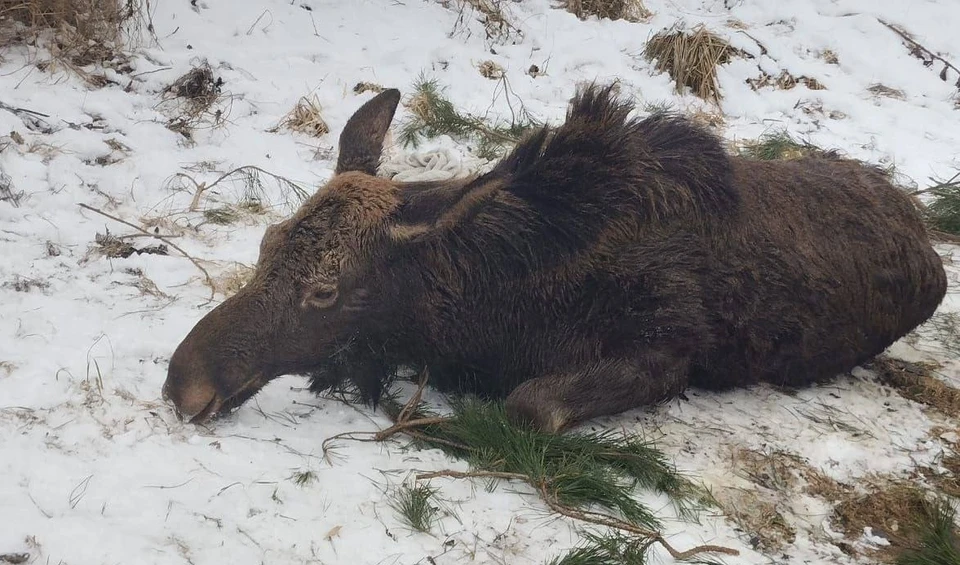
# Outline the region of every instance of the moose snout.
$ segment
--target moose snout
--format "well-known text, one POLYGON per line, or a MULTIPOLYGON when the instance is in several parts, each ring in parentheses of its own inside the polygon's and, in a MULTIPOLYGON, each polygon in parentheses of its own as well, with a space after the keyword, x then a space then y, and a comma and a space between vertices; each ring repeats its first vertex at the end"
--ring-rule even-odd
POLYGON ((216 413, 222 403, 215 384, 200 372, 177 351, 170 360, 167 376, 162 388, 162 396, 165 401, 171 402, 179 418, 191 421, 200 421, 216 413))

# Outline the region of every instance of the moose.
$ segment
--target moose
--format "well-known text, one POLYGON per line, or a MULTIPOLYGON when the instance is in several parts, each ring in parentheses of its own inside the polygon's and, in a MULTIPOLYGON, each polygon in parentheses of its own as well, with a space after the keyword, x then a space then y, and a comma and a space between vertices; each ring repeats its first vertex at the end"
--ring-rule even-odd
POLYGON ((594 83, 577 87, 562 125, 537 127, 488 172, 456 180, 401 183, 376 175, 384 140, 399 104, 400 91, 388 88, 362 105, 344 125, 334 175, 289 218, 266 229, 252 280, 200 319, 171 356, 163 393, 182 418, 198 423, 238 407, 276 377, 288 374, 308 376, 311 390, 318 393, 348 382, 374 407, 388 382, 405 368, 428 372, 431 386, 441 391, 503 400, 511 422, 558 434, 587 420, 670 399, 690 387, 716 391, 765 383, 792 388, 823 381, 868 361, 932 316, 946 293, 946 274, 914 203, 876 167, 832 153, 784 161, 753 160, 727 151, 718 137, 678 113, 657 111, 641 119, 612 86, 594 83))

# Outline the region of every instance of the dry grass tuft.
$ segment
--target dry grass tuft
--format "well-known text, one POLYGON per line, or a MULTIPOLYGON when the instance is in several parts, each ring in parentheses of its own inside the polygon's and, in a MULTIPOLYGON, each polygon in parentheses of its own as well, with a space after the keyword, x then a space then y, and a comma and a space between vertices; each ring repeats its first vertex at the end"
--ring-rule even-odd
POLYGON ((796 531, 786 520, 783 514, 778 508, 776 497, 761 489, 733 488, 724 487, 713 491, 714 498, 727 516, 742 530, 750 536, 750 543, 755 549, 763 551, 776 551, 794 542, 796 538, 796 531))
POLYGON ((696 96, 717 104, 722 97, 717 79, 717 66, 729 61, 732 56, 739 53, 725 40, 708 30, 701 24, 689 32, 674 28, 664 30, 654 35, 647 43, 644 49, 644 55, 647 60, 655 61, 656 69, 661 72, 667 72, 675 82, 677 92, 682 93, 688 86, 696 96))
POLYGON ((723 114, 719 112, 712 112, 702 108, 698 108, 689 114, 689 117, 696 122, 707 127, 718 130, 723 128, 725 125, 725 119, 723 114))
POLYGON ((353 87, 353 92, 358 95, 368 91, 376 93, 380 93, 384 90, 383 86, 375 83, 367 82, 359 82, 353 87))
POLYGON ((228 297, 234 295, 246 285, 252 277, 256 267, 241 263, 235 262, 218 276, 213 278, 214 285, 216 292, 228 297))
POLYGON ((330 132, 329 127, 322 117, 322 108, 315 94, 314 95, 310 97, 301 97, 295 107, 283 118, 278 126, 269 131, 275 132, 283 128, 315 137, 320 137, 330 132))
POLYGON ((111 259, 122 258, 127 258, 135 254, 147 254, 168 255, 169 251, 168 246, 164 244, 146 246, 138 248, 131 244, 127 239, 111 234, 109 230, 102 234, 98 232, 95 236, 95 245, 87 252, 86 259, 94 255, 104 257, 111 259))
POLYGON ((867 90, 874 95, 902 100, 905 100, 905 93, 901 90, 889 87, 879 83, 877 83, 870 86, 867 90))
POLYGON ((839 60, 838 56, 834 51, 829 49, 825 49, 818 54, 821 59, 828 64, 835 65, 839 65, 839 60))
POLYGON ((867 368, 875 372, 882 383, 892 387, 903 397, 933 408, 950 417, 960 417, 960 391, 934 376, 940 367, 933 363, 912 363, 882 355, 870 363, 867 368))
POLYGON ((487 41, 506 43, 514 41, 523 35, 520 29, 510 22, 502 7, 504 0, 441 0, 442 5, 449 7, 456 2, 459 12, 458 17, 451 36, 461 33, 469 33, 469 27, 467 23, 467 11, 476 14, 477 20, 483 25, 487 41))
POLYGON ((851 541, 859 540, 868 528, 873 535, 886 540, 889 544, 874 548, 868 548, 862 552, 875 561, 902 564, 929 564, 956 565, 959 547, 952 509, 942 501, 936 502, 915 483, 900 480, 870 479, 865 486, 865 492, 850 496, 835 506, 831 521, 851 541))
POLYGON ((654 14, 644 6, 643 0, 564 0, 564 8, 581 19, 592 17, 615 20, 621 19, 633 22, 648 20, 654 14))
POLYGON ((493 80, 499 80, 503 78, 505 74, 505 72, 502 66, 491 60, 487 60, 478 65, 478 70, 483 77, 493 80))
POLYGON ((204 61, 181 76, 163 90, 161 106, 170 114, 166 127, 192 140, 192 131, 205 124, 215 127, 225 123, 226 112, 223 106, 224 97, 222 92, 223 82, 222 78, 216 76, 211 66, 204 61))
POLYGON ((759 77, 746 79, 746 81, 754 91, 766 87, 772 87, 783 90, 791 90, 799 84, 806 86, 809 90, 824 90, 826 87, 816 79, 804 76, 796 77, 787 71, 782 71, 779 76, 774 77, 766 73, 762 73, 759 77))
POLYGON ((122 58, 122 49, 130 38, 131 26, 141 23, 143 8, 140 0, 0 0, 0 49, 17 44, 44 44, 60 60, 74 68, 103 63, 122 58))
POLYGON ((2 286, 13 290, 16 292, 21 292, 26 293, 35 290, 43 291, 49 289, 50 283, 43 280, 16 275, 11 281, 5 282, 2 286))
POLYGON ((785 130, 767 132, 756 140, 743 140, 735 145, 735 150, 741 155, 749 158, 761 160, 791 160, 811 156, 831 156, 833 152, 825 150, 810 143, 795 139, 785 130))

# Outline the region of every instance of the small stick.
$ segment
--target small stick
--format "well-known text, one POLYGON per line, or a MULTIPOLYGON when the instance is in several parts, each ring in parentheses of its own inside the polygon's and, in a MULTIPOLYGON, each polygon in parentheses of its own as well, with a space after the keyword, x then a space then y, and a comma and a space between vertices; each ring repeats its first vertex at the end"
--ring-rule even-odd
POLYGON ((440 471, 425 473, 416 475, 416 480, 425 480, 440 477, 445 477, 461 479, 464 478, 495 478, 511 480, 521 480, 529 482, 530 478, 528 475, 517 473, 500 472, 490 471, 482 471, 462 472, 450 470, 442 470, 440 471))
POLYGON ((429 370, 425 367, 421 373, 418 388, 413 396, 408 401, 401 411, 397 418, 397 423, 406 422, 409 416, 420 402, 422 398, 422 394, 429 378, 429 370))
POLYGON ((180 253, 189 260, 201 271, 205 278, 205 282, 209 287, 211 292, 208 300, 205 304, 212 302, 215 296, 215 285, 212 278, 207 270, 193 257, 167 238, 157 234, 152 234, 148 231, 132 223, 93 207, 83 203, 79 203, 78 206, 96 213, 137 230, 141 233, 159 240, 168 245, 180 253))
MULTIPOLYGON (((883 25, 894 32, 914 47, 922 51, 930 57, 943 63, 946 67, 951 69, 960 75, 960 70, 944 58, 934 53, 912 38, 907 35, 904 31, 889 23, 883 20, 878 18, 878 21, 883 25)), ((956 85, 960 89, 960 78, 958 78, 956 85)), ((946 81, 945 72, 942 76, 942 79, 946 81)))

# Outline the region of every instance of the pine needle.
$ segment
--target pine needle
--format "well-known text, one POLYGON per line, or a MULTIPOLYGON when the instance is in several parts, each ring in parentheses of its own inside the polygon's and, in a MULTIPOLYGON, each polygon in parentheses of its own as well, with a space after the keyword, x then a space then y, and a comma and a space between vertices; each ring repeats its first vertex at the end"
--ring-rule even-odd
POLYGON ((812 144, 795 140, 786 130, 766 133, 756 140, 743 143, 739 150, 741 155, 749 158, 761 160, 785 160, 796 159, 807 156, 818 155, 826 155, 826 151, 812 144))
POLYGON ((416 147, 425 139, 447 135, 459 142, 474 146, 475 153, 483 158, 492 159, 505 153, 507 149, 518 142, 525 133, 540 124, 524 111, 519 118, 514 118, 508 123, 490 123, 486 120, 458 110, 450 100, 444 96, 443 90, 435 79, 427 79, 421 76, 414 85, 414 93, 406 105, 412 116, 400 126, 399 139, 403 145, 416 147))
POLYGON ((390 502, 391 507, 400 514, 406 524, 415 530, 424 533, 429 532, 432 526, 437 521, 438 507, 434 505, 437 494, 437 489, 423 483, 419 483, 414 486, 403 485, 392 494, 390 502))
POLYGON ((948 500, 941 497, 934 501, 924 501, 922 517, 915 526, 919 534, 917 547, 909 548, 900 555, 897 560, 897 565, 960 565, 960 540, 957 535, 954 519, 956 515, 956 510, 948 500))

